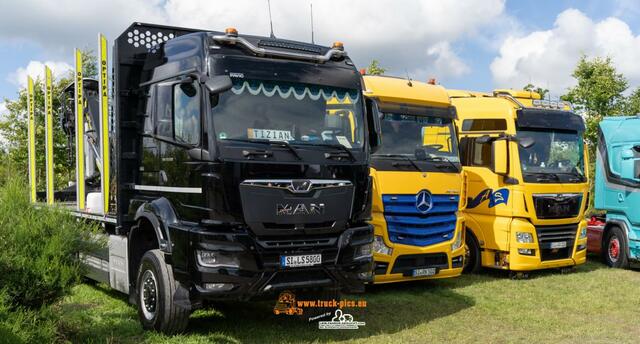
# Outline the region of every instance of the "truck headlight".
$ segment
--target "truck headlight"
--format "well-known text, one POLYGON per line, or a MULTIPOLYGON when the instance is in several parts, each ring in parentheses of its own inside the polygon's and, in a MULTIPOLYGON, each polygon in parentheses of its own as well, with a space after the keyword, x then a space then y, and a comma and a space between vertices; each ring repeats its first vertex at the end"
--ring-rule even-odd
POLYGON ((197 250, 197 258, 198 264, 204 267, 221 268, 219 267, 238 268, 239 266, 239 262, 237 257, 227 255, 219 252, 211 251, 197 250))
POLYGON ((371 257, 372 253, 372 244, 367 244, 359 246, 355 249, 354 259, 357 259, 365 257, 371 257))
POLYGON ((583 239, 587 237, 587 227, 583 227, 581 230, 580 235, 580 239, 583 239))
POLYGON ((462 246, 462 229, 461 229, 457 231, 457 233, 455 241, 451 245, 451 249, 452 251, 456 250, 462 246))
POLYGON ((533 237, 532 233, 526 232, 516 232, 516 239, 518 243, 533 243, 533 237))
POLYGON ((393 249, 389 247, 386 245, 382 236, 376 236, 374 237, 373 248, 374 252, 377 253, 387 255, 392 255, 393 249))

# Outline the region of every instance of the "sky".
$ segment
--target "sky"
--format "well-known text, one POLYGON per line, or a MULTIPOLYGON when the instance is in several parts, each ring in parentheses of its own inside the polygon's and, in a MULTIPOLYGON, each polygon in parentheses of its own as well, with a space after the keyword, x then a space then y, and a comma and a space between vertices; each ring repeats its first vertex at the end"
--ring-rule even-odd
MULTIPOLYGON (((359 68, 364 68, 375 58, 390 74, 424 81, 434 77, 444 87, 487 91, 497 88, 520 88, 529 83, 550 89, 553 98, 559 96, 576 82, 570 76, 580 56, 610 56, 618 70, 628 78, 632 89, 640 85, 640 2, 632 0, 594 1, 539 0, 533 1, 487 0, 271 0, 274 33, 277 37, 305 41, 311 40, 310 4, 313 4, 315 42, 329 46, 334 41, 344 42, 345 48, 359 68)), ((89 2, 77 0, 32 0, 4 1, 0 8, 0 116, 7 110, 3 100, 16 98, 18 88, 26 84, 26 75, 41 76, 45 64, 52 68, 54 75, 60 75, 72 67, 74 47, 97 49, 97 33, 104 33, 111 42, 134 21, 146 22, 220 31, 229 26, 236 27, 240 33, 269 35, 267 0, 93 0, 89 2)))

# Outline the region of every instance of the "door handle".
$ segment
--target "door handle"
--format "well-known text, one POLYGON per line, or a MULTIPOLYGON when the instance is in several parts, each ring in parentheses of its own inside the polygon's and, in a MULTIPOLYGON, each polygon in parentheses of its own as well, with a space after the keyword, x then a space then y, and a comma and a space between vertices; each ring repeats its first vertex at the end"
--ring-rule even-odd
POLYGON ((619 203, 620 202, 624 202, 624 195, 622 193, 618 193, 617 198, 619 203))

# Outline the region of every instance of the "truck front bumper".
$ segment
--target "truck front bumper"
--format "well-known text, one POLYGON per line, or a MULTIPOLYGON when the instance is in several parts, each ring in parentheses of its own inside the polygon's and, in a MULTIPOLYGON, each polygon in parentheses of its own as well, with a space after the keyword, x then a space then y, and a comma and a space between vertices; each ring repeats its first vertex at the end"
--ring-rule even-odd
MULTIPOLYGON (((456 231, 454 234, 454 240, 444 242, 424 247, 399 244, 389 242, 387 236, 381 235, 386 245, 393 250, 391 255, 374 252, 374 283, 376 284, 416 280, 447 278, 460 276, 463 270, 465 249, 463 244, 455 250, 451 250, 453 242, 459 233, 461 242, 464 243, 464 229, 462 217, 458 217, 456 224, 456 231), (427 276, 414 276, 414 271, 420 269, 435 269, 435 274, 427 276)), ((384 233, 386 228, 376 229, 376 233, 384 233)))
MULTIPOLYGON (((582 264, 586 262, 587 246, 587 237, 582 235, 584 229, 586 229, 587 223, 585 219, 581 221, 573 228, 574 234, 573 239, 569 240, 560 240, 554 241, 554 239, 547 240, 543 238, 542 232, 529 222, 521 219, 514 219, 511 225, 511 240, 508 262, 508 266, 503 267, 515 271, 526 271, 556 268, 568 267, 582 264), (533 243, 518 243, 516 236, 516 232, 525 232, 532 233, 535 239, 533 243), (551 248, 551 244, 556 242, 560 243, 564 241, 568 244, 566 248, 551 248)), ((567 227, 571 225, 560 225, 558 227, 567 227)), ((554 233, 546 235, 553 237, 554 233)))
POLYGON ((362 226, 349 228, 337 236, 273 238, 257 238, 248 232, 219 232, 197 228, 190 231, 189 249, 185 252, 190 252, 188 274, 182 276, 182 283, 190 286, 190 298, 194 301, 209 299, 216 300, 246 300, 277 293, 284 290, 315 289, 331 288, 344 290, 348 292, 363 292, 365 283, 371 282, 372 274, 373 258, 371 254, 371 245, 373 238, 373 228, 366 224, 362 226), (291 255, 304 255, 305 254, 321 254, 322 259, 319 265, 303 267, 287 268, 281 266, 281 257, 291 255), (201 264, 197 257, 198 251, 217 252, 233 262, 235 266, 208 267, 201 264))

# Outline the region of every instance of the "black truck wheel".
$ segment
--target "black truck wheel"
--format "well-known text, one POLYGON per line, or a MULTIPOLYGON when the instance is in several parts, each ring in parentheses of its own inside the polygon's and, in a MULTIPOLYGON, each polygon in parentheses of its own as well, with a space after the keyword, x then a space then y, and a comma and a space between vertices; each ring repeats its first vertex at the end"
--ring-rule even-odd
POLYGON ((153 330, 167 334, 173 334, 181 332, 187 327, 190 311, 178 305, 174 301, 174 295, 176 291, 176 283, 174 279, 171 267, 166 264, 162 252, 156 249, 146 252, 141 260, 138 272, 137 283, 136 289, 138 298, 137 302, 138 314, 144 329, 149 330, 153 330))
POLYGON ((480 271, 482 265, 481 262, 481 257, 479 244, 473 234, 471 234, 471 231, 467 229, 465 240, 465 252, 463 273, 476 273, 480 271))
POLYGON ((627 253, 628 249, 623 231, 618 226, 610 228, 605 237, 602 253, 604 261, 609 267, 618 268, 624 268, 629 267, 627 253))

